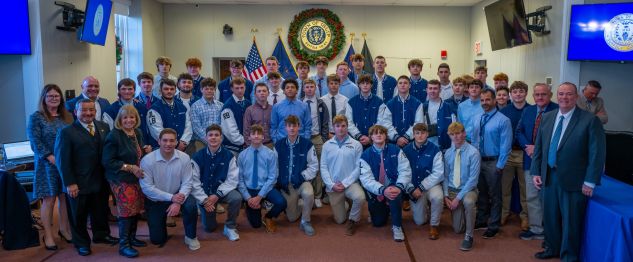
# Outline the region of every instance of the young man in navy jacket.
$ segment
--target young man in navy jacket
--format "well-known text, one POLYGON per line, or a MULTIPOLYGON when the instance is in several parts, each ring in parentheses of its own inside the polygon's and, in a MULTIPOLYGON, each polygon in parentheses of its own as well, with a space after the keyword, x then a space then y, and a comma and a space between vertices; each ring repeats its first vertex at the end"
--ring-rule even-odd
POLYGON ((373 125, 369 131, 373 145, 362 153, 360 164, 361 173, 360 180, 365 190, 367 197, 369 211, 372 223, 376 227, 383 227, 387 222, 389 215, 391 215, 393 236, 395 241, 400 242, 404 240, 404 235, 402 229, 402 197, 411 180, 411 170, 409 162, 400 148, 395 145, 387 143, 387 129, 379 125, 373 125))
POLYGON ((275 149, 278 154, 278 161, 279 175, 277 181, 277 185, 280 189, 282 195, 287 202, 286 215, 290 222, 294 222, 301 216, 300 230, 309 236, 316 234, 310 222, 311 211, 314 201, 314 192, 310 181, 315 178, 319 164, 317 158, 315 149, 310 140, 299 135, 300 121, 298 117, 294 115, 290 115, 284 120, 286 131, 288 135, 283 139, 278 140, 275 144, 275 149), (300 213, 298 202, 300 197, 303 201, 303 206, 300 213))

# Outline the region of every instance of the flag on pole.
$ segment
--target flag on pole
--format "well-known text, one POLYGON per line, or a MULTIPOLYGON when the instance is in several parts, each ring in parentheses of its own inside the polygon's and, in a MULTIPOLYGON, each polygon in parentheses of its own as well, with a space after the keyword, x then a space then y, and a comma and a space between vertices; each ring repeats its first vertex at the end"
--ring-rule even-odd
POLYGON ((351 70, 352 66, 351 56, 355 54, 355 51, 353 47, 352 42, 350 42, 350 46, 348 51, 344 58, 344 60, 349 66, 351 70))
POLYGON ((253 38, 253 43, 251 48, 246 59, 244 69, 243 67, 242 73, 244 77, 252 82, 254 82, 262 77, 267 74, 267 70, 263 63, 263 60, 259 51, 254 37, 253 38))
POLYGON ((292 78, 293 79, 297 79, 297 74, 293 65, 290 59, 282 40, 280 36, 278 38, 278 42, 272 54, 272 56, 276 57, 279 63, 279 71, 284 79, 292 78))
POLYGON ((373 62, 373 58, 367 45, 366 39, 364 39, 364 41, 363 48, 361 53, 364 57, 365 60, 363 61, 365 62, 363 70, 366 72, 370 73, 368 74, 372 74, 374 73, 373 62))

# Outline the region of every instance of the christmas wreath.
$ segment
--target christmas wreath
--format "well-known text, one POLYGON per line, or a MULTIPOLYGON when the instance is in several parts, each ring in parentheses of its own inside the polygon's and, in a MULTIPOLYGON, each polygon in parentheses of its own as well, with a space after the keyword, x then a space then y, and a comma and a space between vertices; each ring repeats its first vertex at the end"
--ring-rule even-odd
POLYGON ((116 65, 119 65, 121 61, 122 57, 123 50, 123 46, 121 42, 119 37, 117 36, 115 36, 116 48, 116 65))
POLYGON ((308 63, 313 65, 317 57, 323 56, 331 60, 335 58, 342 49, 345 42, 344 27, 337 15, 327 9, 318 9, 314 8, 312 9, 305 10, 294 16, 294 20, 290 23, 288 37, 288 45, 290 46, 292 54, 299 60, 307 61, 308 63), (315 52, 307 50, 301 45, 299 34, 305 23, 315 19, 315 18, 325 23, 329 28, 332 33, 332 38, 331 43, 327 48, 315 52))

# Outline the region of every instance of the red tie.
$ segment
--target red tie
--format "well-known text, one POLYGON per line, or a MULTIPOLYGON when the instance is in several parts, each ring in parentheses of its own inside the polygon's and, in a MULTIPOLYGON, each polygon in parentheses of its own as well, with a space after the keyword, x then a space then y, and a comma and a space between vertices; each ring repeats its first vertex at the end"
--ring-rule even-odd
POLYGON ((150 109, 152 105, 151 100, 152 99, 148 97, 147 99, 146 97, 146 109, 150 110, 148 109, 150 109))
POLYGON ((538 130, 542 117, 542 115, 543 111, 540 111, 537 116, 536 121, 535 119, 535 124, 533 128, 532 140, 532 144, 535 144, 535 140, 537 135, 538 130))
MULTIPOLYGON (((379 184, 380 182, 383 186, 385 182, 386 172, 384 166, 384 160, 382 152, 381 153, 381 159, 379 171, 379 184)), ((377 196, 377 198, 381 203, 384 199, 384 195, 381 195, 377 196)))

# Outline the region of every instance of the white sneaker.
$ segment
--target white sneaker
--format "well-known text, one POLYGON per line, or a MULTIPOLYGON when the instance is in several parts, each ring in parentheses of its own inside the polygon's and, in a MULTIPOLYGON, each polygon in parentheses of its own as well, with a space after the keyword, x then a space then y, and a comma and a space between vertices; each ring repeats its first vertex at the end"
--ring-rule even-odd
POLYGON ((393 237, 396 242, 402 242, 405 238, 404 234, 402 230, 402 227, 394 226, 392 228, 393 233, 393 237))
POLYGON ((225 213, 225 208, 221 205, 219 204, 217 205, 215 210, 217 214, 220 214, 225 213))
POLYGON ((223 235, 227 237, 229 241, 238 241, 239 239, 239 235, 236 229, 232 229, 225 226, 224 225, 223 235))
POLYGON ((200 247, 200 243, 197 238, 197 237, 192 239, 185 236, 185 237, 184 241, 186 245, 187 245, 189 249, 193 251, 194 250, 198 250, 200 247))
POLYGON ((321 208, 323 204, 322 205, 321 199, 315 199, 314 202, 315 207, 320 208, 321 208))

